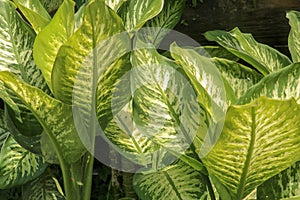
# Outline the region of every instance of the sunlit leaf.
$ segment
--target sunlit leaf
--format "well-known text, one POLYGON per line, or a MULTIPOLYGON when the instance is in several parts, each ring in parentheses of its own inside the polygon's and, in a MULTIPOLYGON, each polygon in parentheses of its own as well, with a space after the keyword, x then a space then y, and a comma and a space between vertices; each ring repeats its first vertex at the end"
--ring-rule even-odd
POLYGON ((223 31, 209 31, 205 33, 205 37, 210 41, 215 41, 235 55, 246 61, 254 67, 260 72, 264 75, 266 75, 274 71, 276 71, 291 64, 291 62, 288 57, 284 55, 278 51, 264 44, 259 43, 255 40, 251 34, 245 34, 241 32, 238 28, 236 28, 229 32, 223 31))
POLYGON ((121 5, 125 2, 127 1, 125 0, 105 0, 106 5, 107 5, 112 9, 117 12, 121 5))
POLYGON ((42 72, 46 80, 49 87, 52 88, 51 79, 51 75, 55 59, 59 49, 62 45, 66 43, 70 36, 73 34, 75 22, 74 19, 74 2, 70 0, 65 0, 61 6, 58 10, 53 18, 47 26, 43 30, 39 32, 34 43, 33 52, 34 60, 37 65, 42 72))
POLYGON ((223 130, 218 141, 211 151, 206 157, 202 158, 203 162, 210 174, 213 174, 228 190, 233 199, 240 200, 244 198, 258 186, 273 176, 300 160, 300 129, 300 114, 299 116, 300 106, 293 99, 284 101, 269 99, 262 97, 250 104, 239 106, 230 106, 227 113, 223 130))
POLYGON ((47 11, 44 7, 39 0, 13 0, 14 2, 21 11, 28 21, 29 21, 36 33, 40 32, 46 25, 50 22, 51 18, 47 11))
POLYGON ((164 4, 164 0, 129 0, 124 3, 119 10, 118 13, 121 17, 124 22, 125 28, 128 31, 134 31, 141 28, 146 22, 154 17, 160 13, 162 9, 164 4))

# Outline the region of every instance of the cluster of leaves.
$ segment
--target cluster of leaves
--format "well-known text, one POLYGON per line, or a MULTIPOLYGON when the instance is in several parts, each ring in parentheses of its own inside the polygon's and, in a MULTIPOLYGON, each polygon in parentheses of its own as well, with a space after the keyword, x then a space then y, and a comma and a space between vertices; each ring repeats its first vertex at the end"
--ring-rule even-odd
POLYGON ((74 11, 75 3, 71 1, 0 0, 1 31, 0 40, 0 97, 5 101, 5 109, 1 111, 0 156, 0 189, 6 189, 22 185, 22 198, 27 199, 90 199, 93 167, 93 156, 88 152, 94 149, 96 136, 102 134, 123 152, 123 156, 148 168, 135 174, 131 183, 140 199, 211 199, 240 200, 248 197, 257 188, 257 199, 278 199, 299 196, 300 124, 300 44, 300 13, 293 11, 287 14, 291 27, 289 44, 292 60, 271 47, 259 43, 249 34, 244 34, 237 28, 229 32, 213 31, 205 33, 207 40, 216 41, 221 47, 180 47, 174 42, 170 47, 170 56, 166 57, 157 52, 156 48, 165 36, 177 23, 184 5, 184 0, 109 0, 77 1, 78 11, 74 11), (63 190, 50 169, 51 164, 59 164, 63 175, 63 190), (139 37, 138 30, 145 26, 159 28, 150 30, 146 36, 139 37), (164 162, 174 155, 180 158, 164 167, 164 162), (60 5, 53 18, 47 13, 56 9, 60 5), (26 23, 15 7, 20 10, 30 24, 26 23), (240 59, 248 65, 241 64, 240 59), (98 128, 99 123, 103 133, 98 128))

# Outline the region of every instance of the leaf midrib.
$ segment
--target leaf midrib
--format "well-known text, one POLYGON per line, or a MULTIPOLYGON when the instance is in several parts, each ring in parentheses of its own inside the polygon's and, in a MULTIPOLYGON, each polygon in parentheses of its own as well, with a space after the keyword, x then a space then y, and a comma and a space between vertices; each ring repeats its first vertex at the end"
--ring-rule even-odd
POLYGON ((169 174, 165 171, 163 171, 163 173, 166 178, 170 184, 170 185, 175 193, 179 200, 183 200, 180 194, 180 193, 176 187, 176 186, 169 174))
POLYGON ((250 142, 248 150, 248 153, 245 162, 243 170, 241 175, 240 182, 237 192, 237 200, 242 200, 247 179, 248 172, 250 167, 252 156, 253 154, 256 137, 255 132, 256 134, 256 126, 257 126, 255 122, 256 122, 255 107, 251 107, 251 121, 252 119, 251 128, 251 135, 250 142))

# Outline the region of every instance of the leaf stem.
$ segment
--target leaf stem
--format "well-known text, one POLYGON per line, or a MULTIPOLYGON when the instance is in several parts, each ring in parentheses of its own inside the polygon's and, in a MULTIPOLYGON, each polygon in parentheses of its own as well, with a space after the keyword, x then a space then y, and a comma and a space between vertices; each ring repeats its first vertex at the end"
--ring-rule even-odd
POLYGON ((90 200, 92 185, 93 170, 94 160, 94 156, 89 153, 87 153, 85 157, 86 157, 86 162, 87 162, 84 174, 84 179, 83 184, 84 182, 83 190, 83 194, 82 199, 85 200, 90 200))
POLYGON ((207 187, 210 197, 211 200, 216 200, 216 199, 212 185, 210 180, 208 176, 204 176, 205 178, 206 184, 207 182, 207 187))

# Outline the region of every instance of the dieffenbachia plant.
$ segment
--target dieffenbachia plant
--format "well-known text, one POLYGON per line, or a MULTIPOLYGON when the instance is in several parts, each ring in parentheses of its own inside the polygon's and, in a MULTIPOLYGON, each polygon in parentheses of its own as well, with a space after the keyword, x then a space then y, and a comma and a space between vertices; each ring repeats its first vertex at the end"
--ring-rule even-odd
POLYGON ((211 199, 240 200, 246 198, 257 188, 257 199, 278 199, 299 196, 300 126, 300 96, 299 32, 300 14, 294 11, 287 14, 291 25, 289 44, 292 60, 271 47, 256 42, 250 34, 245 34, 236 28, 230 32, 212 31, 205 34, 207 39, 218 42, 222 47, 208 47, 182 48, 175 44, 170 45, 170 58, 160 55, 156 50, 163 38, 177 23, 184 5, 184 0, 110 0, 74 1, 0 0, 1 31, 0 36, 0 97, 6 103, 0 114, 0 194, 9 194, 6 189, 21 185, 23 199, 83 199, 90 200, 93 163, 94 136, 103 133, 110 142, 121 149, 124 156, 132 161, 151 168, 135 174, 132 185, 140 199, 211 199), (51 170, 51 164, 59 164, 63 175, 63 188, 51 170), (136 32, 144 26, 159 28, 147 29, 150 33, 141 36, 136 32), (53 18, 49 13, 58 8, 53 18), (169 162, 173 155, 180 159, 169 162), (249 65, 238 63, 239 58, 249 65))

